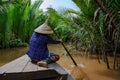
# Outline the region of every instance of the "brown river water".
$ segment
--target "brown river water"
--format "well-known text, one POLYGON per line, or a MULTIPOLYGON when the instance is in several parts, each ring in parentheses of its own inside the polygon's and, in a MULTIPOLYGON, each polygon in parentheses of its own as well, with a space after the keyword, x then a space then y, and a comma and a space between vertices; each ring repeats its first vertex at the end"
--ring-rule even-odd
MULTIPOLYGON (((75 60, 77 64, 77 66, 74 66, 73 62, 72 61, 68 55, 67 54, 63 47, 61 45, 57 44, 58 45, 50 45, 48 46, 50 51, 54 53, 55 53, 59 54, 61 58, 60 59, 57 63, 58 63, 67 71, 72 75, 75 80, 120 80, 120 70, 113 70, 113 66, 114 65, 110 64, 110 69, 107 69, 106 64, 102 61, 104 60, 100 60, 100 63, 98 63, 98 61, 96 57, 97 56, 84 56, 85 52, 80 52, 74 51, 70 52, 73 57, 75 60)), ((5 49, 1 49, 0 52, 0 66, 1 66, 21 56, 25 54, 28 49, 28 47, 21 47, 19 48, 15 48, 5 49)), ((112 58, 109 58, 109 61, 112 62, 112 58)))

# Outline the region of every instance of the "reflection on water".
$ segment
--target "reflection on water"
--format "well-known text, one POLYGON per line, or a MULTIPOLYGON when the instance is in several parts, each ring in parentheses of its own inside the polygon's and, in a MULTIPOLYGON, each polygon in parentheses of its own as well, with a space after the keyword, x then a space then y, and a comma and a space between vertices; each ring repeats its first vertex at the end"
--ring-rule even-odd
POLYGON ((82 68, 78 66, 74 66, 72 70, 71 69, 71 74, 75 79, 76 80, 89 80, 88 76, 87 75, 82 69, 82 68))
MULTIPOLYGON (((79 66, 74 66, 73 62, 72 61, 68 55, 66 55, 66 53, 62 46, 60 45, 49 45, 49 47, 48 45, 49 49, 51 52, 59 54, 61 57, 59 61, 57 62, 63 67, 72 75, 75 80, 120 80, 120 71, 116 71, 111 69, 109 71, 107 68, 105 63, 101 60, 101 62, 99 65, 98 60, 94 59, 92 59, 88 56, 82 56, 82 58, 80 54, 84 54, 84 52, 80 52, 76 53, 75 51, 71 52, 70 52, 74 58, 78 65, 79 66)), ((9 62, 10 61, 15 59, 25 54, 28 49, 29 48, 23 47, 19 47, 21 48, 4 49, 0 50, 0 66, 4 64, 9 62)))

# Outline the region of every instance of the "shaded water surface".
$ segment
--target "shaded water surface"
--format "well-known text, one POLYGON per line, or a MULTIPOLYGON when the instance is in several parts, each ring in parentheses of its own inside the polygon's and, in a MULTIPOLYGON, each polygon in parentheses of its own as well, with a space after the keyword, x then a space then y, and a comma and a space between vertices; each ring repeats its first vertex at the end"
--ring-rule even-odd
MULTIPOLYGON (((74 51, 70 52, 74 58, 78 65, 79 66, 74 66, 73 62, 72 61, 68 55, 67 56, 66 52, 61 45, 48 45, 49 49, 51 52, 59 54, 61 58, 60 59, 58 62, 61 66, 65 68, 74 78, 76 80, 120 80, 120 70, 113 70, 112 67, 108 70, 105 63, 104 63, 102 59, 100 64, 99 64, 97 59, 93 58, 91 58, 88 56, 86 56, 82 55, 86 53, 82 52, 78 52, 74 51)), ((27 47, 20 47, 20 48, 4 49, 0 50, 0 66, 1 66, 25 54, 28 49, 27 47)))
POLYGON ((26 47, 21 47, 17 48, 13 48, 5 49, 0 49, 0 66, 1 66, 19 57, 25 54, 28 48, 26 47))

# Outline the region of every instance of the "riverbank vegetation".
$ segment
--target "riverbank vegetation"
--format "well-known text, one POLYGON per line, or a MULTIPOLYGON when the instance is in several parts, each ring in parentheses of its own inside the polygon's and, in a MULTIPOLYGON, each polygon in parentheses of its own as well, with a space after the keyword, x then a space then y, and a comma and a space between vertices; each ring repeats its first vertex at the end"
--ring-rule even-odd
POLYGON ((58 12, 51 8, 50 7, 46 13, 39 9, 39 7, 42 3, 42 0, 40 0, 36 1, 32 6, 30 0, 0 0, 0 48, 14 47, 18 45, 19 43, 19 46, 26 46, 26 43, 29 43, 29 40, 35 28, 42 24, 45 20, 47 18, 51 19, 50 20, 51 26, 54 27, 57 32, 61 38, 71 46, 77 50, 83 50, 92 55, 93 54, 102 55, 104 60, 107 65, 107 68, 109 68, 109 64, 108 59, 107 57, 108 53, 114 57, 114 67, 115 69, 118 64, 118 56, 120 52, 120 4, 120 0, 72 0, 78 7, 81 11, 77 11, 68 9, 64 9, 59 12, 58 12))
POLYGON ((26 43, 28 43, 31 35, 34 29, 35 28, 39 26, 41 24, 42 24, 45 18, 41 18, 44 17, 42 10, 38 10, 40 5, 41 5, 42 1, 40 0, 34 4, 32 5, 30 4, 30 0, 0 0, 0 29, 1 27, 0 32, 0 48, 4 48, 16 46, 24 46, 22 45, 26 46, 25 42, 26 43))

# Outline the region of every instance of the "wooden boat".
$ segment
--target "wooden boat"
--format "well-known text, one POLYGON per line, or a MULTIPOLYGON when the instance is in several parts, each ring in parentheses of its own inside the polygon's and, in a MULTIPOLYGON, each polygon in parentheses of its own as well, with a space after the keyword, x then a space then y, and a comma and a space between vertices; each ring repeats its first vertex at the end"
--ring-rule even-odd
POLYGON ((59 64, 55 63, 50 64, 49 63, 48 68, 41 67, 32 63, 31 62, 30 58, 26 55, 25 55, 21 57, 8 63, 9 64, 6 64, 1 67, 0 68, 0 80, 73 80, 73 78, 65 71, 66 70, 62 68, 59 64))

